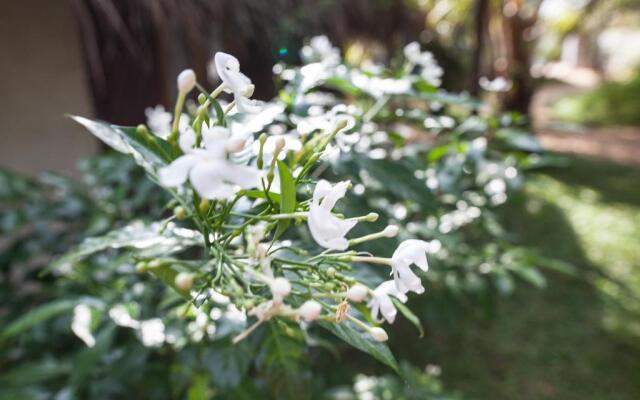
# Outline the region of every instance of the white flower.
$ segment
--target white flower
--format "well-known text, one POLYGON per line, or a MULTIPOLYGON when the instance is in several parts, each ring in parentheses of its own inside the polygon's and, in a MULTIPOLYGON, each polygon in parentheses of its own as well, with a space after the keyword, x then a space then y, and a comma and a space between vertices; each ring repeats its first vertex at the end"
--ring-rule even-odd
POLYGON ((145 110, 145 114, 147 118, 147 124, 151 131, 157 136, 161 138, 165 139, 170 135, 171 131, 172 114, 166 111, 163 105, 158 105, 155 107, 147 107, 145 110))
POLYGON ((92 315, 90 307, 84 304, 80 304, 74 307, 73 319, 71 326, 73 333, 85 343, 88 347, 92 347, 95 345, 96 341, 91 331, 92 315))
POLYGON ((260 111, 259 103, 250 99, 253 94, 255 88, 250 79, 240 71, 240 65, 238 59, 229 54, 221 52, 217 52, 214 57, 217 72, 223 83, 226 92, 233 93, 238 111, 248 113, 256 113, 260 111))
POLYGON ((428 264, 426 254, 429 250, 429 243, 421 240, 411 239, 401 243, 392 255, 392 272, 397 289, 400 293, 405 293, 413 291, 419 294, 424 292, 424 288, 419 277, 411 270, 410 265, 415 264, 424 271, 428 270, 428 264))
POLYGON ((329 65, 337 65, 340 61, 340 50, 332 45, 326 35, 320 35, 311 38, 308 45, 302 47, 301 52, 302 59, 306 62, 320 62, 329 65))
POLYGON ((181 185, 188 179, 201 197, 208 199, 227 199, 235 195, 239 188, 251 188, 257 186, 259 179, 259 172, 253 168, 232 163, 226 157, 230 151, 237 150, 237 143, 235 139, 227 128, 202 125, 202 141, 205 148, 193 148, 196 142, 195 132, 189 128, 179 136, 179 146, 185 154, 176 159, 169 165, 159 170, 159 179, 161 184, 166 187, 173 187, 181 185))
POLYGON ((379 327, 371 327, 369 331, 370 335, 374 338, 373 339, 379 342, 384 342, 388 340, 388 335, 384 329, 379 327))
POLYGON ((437 63, 432 53, 428 51, 421 52, 419 42, 413 42, 406 45, 403 51, 405 57, 412 67, 416 65, 420 66, 420 74, 426 82, 434 86, 440 86, 443 73, 442 68, 437 63))
POLYGON ((153 318, 155 319, 145 320, 140 322, 139 333, 143 344, 147 347, 157 347, 163 344, 165 340, 165 326, 161 319, 157 318, 153 318))
POLYGON ((367 305, 371 308, 371 314, 373 319, 378 322, 382 322, 383 318, 389 323, 393 323, 397 314, 397 311, 390 297, 388 296, 394 296, 403 303, 407 301, 407 296, 404 294, 398 291, 394 281, 390 280, 381 283, 380 285, 373 290, 372 298, 367 305), (381 314, 382 318, 378 315, 381 314))
POLYGON ((308 322, 315 320, 320 316, 322 309, 321 305, 316 301, 312 300, 308 300, 299 307, 298 313, 302 319, 308 322))
POLYGON ((314 192, 308 215, 308 223, 311 234, 315 241, 321 246, 329 249, 338 250, 345 250, 348 246, 348 242, 344 235, 356 225, 357 221, 344 220, 336 217, 331 212, 337 201, 344 196, 350 183, 349 181, 342 181, 332 186, 327 180, 322 180, 317 183, 314 192))
POLYGON ((493 80, 490 80, 484 76, 479 79, 479 84, 481 88, 487 91, 494 92, 505 92, 510 90, 513 85, 513 82, 501 76, 497 77, 493 80))
MULTIPOLYGON (((145 114, 147 118, 147 125, 153 134, 165 140, 169 137, 172 127, 171 125, 173 118, 172 114, 165 110, 164 106, 158 105, 155 107, 147 107, 145 110, 145 114)), ((185 132, 189 127, 190 123, 189 116, 185 114, 181 114, 179 122, 179 132, 185 132)))
POLYGON ((272 293, 274 302, 279 303, 283 301, 281 300, 290 293, 291 289, 291 284, 286 278, 282 277, 278 277, 273 280, 270 284, 270 289, 272 293))
POLYGON ((177 87, 179 92, 185 94, 191 91, 195 87, 196 81, 196 77, 195 72, 191 69, 184 69, 177 77, 177 87))
POLYGON ((351 301, 355 302, 359 302, 363 301, 366 297, 368 293, 368 288, 363 285, 359 284, 355 284, 348 289, 347 294, 347 298, 351 301))

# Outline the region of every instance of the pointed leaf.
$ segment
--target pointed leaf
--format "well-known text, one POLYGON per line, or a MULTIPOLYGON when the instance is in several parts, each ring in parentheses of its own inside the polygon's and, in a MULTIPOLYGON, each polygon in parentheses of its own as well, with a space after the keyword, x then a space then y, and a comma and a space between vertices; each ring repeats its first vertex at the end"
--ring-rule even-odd
POLYGON ((366 333, 356 328, 353 324, 348 321, 340 323, 332 323, 319 320, 318 324, 349 344, 354 347, 370 355, 388 366, 398 373, 399 373, 398 363, 386 344, 377 342, 366 333))
POLYGON ((420 320, 406 305, 401 302, 396 298, 391 296, 391 298, 395 306, 401 313, 406 318, 418 329, 420 337, 421 339, 424 335, 424 330, 421 324, 420 320))
POLYGON ((173 223, 166 224, 159 222, 147 224, 140 221, 136 221, 120 229, 114 230, 102 236, 85 239, 80 245, 54 262, 49 269, 56 269, 72 265, 93 254, 108 249, 131 248, 137 250, 137 254, 143 257, 152 257, 165 256, 202 243, 202 235, 196 231, 178 227, 173 223))
MULTIPOLYGON (((278 170, 280 181, 280 193, 281 191, 280 200, 280 213, 290 213, 294 211, 296 207, 296 190, 295 181, 287 165, 278 159, 278 170)), ((279 221, 274 237, 274 241, 282 235, 290 223, 289 219, 279 221)))

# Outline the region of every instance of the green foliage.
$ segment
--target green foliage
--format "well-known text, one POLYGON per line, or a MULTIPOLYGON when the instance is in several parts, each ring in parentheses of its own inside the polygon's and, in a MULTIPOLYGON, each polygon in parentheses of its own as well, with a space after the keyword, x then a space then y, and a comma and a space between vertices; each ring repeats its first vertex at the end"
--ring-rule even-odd
POLYGON ((558 101, 553 108, 554 117, 567 122, 598 126, 615 125, 627 125, 640 126, 640 99, 637 94, 640 90, 640 73, 636 73, 633 78, 625 82, 608 82, 594 89, 581 94, 564 98, 558 101))

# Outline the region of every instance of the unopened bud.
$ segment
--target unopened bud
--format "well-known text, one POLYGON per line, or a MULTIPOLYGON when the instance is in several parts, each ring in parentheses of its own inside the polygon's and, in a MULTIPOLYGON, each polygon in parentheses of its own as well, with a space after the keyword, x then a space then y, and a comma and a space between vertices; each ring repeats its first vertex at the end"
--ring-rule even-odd
POLYGON ((193 275, 190 273, 185 272, 181 272, 176 275, 174 282, 176 286, 179 290, 183 292, 187 292, 192 288, 193 284, 193 275))
POLYGON ((186 218, 186 213, 185 209, 181 206, 178 206, 174 208, 174 213, 175 217, 179 220, 184 220, 185 216, 186 218))
POLYGON ((335 127, 337 131, 338 130, 341 130, 345 128, 348 124, 348 122, 346 119, 342 119, 337 122, 335 127))
POLYGON ((322 306, 318 302, 314 300, 308 300, 299 307, 298 312, 300 316, 303 320, 309 322, 315 320, 320 316, 322 310, 322 306))
POLYGON ((207 98, 206 94, 200 93, 197 99, 199 104, 202 105, 206 102, 207 98))
POLYGON ((336 269, 333 267, 329 267, 326 272, 327 276, 334 278, 336 274, 336 269))
POLYGON ((178 75, 177 80, 177 88, 180 93, 185 94, 191 91, 195 87, 196 81, 196 77, 195 72, 191 69, 185 69, 178 75))
POLYGON ((202 199, 199 204, 198 208, 201 214, 205 214, 209 211, 210 205, 210 201, 207 199, 202 199))
POLYGON ((287 278, 279 277, 274 279, 270 286, 270 289, 274 297, 278 297, 281 298, 285 297, 290 293, 291 289, 291 285, 287 278))
POLYGON ((141 261, 136 264, 136 271, 139 273, 147 272, 148 266, 147 262, 143 261, 141 261))
POLYGON ((374 338, 373 339, 379 342, 384 342, 388 340, 388 336, 387 332, 383 329, 379 327, 372 327, 369 331, 370 335, 374 338))
POLYGON ((371 222, 375 222, 379 218, 379 214, 378 214, 374 212, 367 214, 365 218, 365 221, 371 222))
POLYGON ((399 230, 398 226, 394 225, 389 225, 382 231, 383 235, 389 238, 396 237, 399 231, 399 230))
POLYGON ((356 284, 348 289, 347 294, 347 298, 351 301, 355 302, 359 302, 363 301, 366 297, 368 292, 368 290, 366 286, 360 284, 356 284))
POLYGON ((284 138, 283 137, 279 137, 276 139, 275 146, 275 154, 278 154, 284 148, 286 143, 284 138))

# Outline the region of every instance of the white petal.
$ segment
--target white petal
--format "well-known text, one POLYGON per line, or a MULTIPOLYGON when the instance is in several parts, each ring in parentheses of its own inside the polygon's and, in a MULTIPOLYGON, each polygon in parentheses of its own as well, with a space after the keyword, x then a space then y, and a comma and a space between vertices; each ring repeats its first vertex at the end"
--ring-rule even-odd
POLYGON ((246 189, 253 188, 258 186, 260 177, 259 171, 256 169, 251 167, 234 164, 230 162, 225 162, 225 164, 220 166, 221 175, 223 176, 224 181, 234 184, 246 189))
POLYGON ((350 181, 342 181, 335 184, 331 190, 325 196, 321 204, 322 207, 327 210, 332 210, 339 199, 343 198, 345 195, 349 185, 350 185, 350 181))
POLYGON ((175 160, 169 165, 160 169, 158 173, 159 180, 161 185, 167 187, 174 187, 183 184, 187 179, 189 172, 199 159, 198 155, 188 154, 180 157, 175 160))
POLYGON ((181 149, 185 154, 191 152, 196 142, 196 135, 193 129, 188 128, 181 132, 179 139, 179 145, 181 149))
POLYGON ((234 91, 234 97, 236 101, 236 106, 239 112, 251 114, 255 114, 260 112, 262 108, 261 103, 255 100, 252 100, 234 91))
POLYGON ((313 238, 317 243, 323 247, 336 250, 345 250, 348 246, 348 242, 344 236, 356 225, 357 221, 351 221, 339 219, 333 215, 327 210, 316 204, 312 203, 310 209, 308 216, 308 225, 313 238))
POLYGON ((189 175, 191 183, 200 196, 207 199, 225 199, 233 196, 235 192, 233 187, 223 182, 220 175, 219 163, 213 162, 201 162, 192 169, 189 175))

